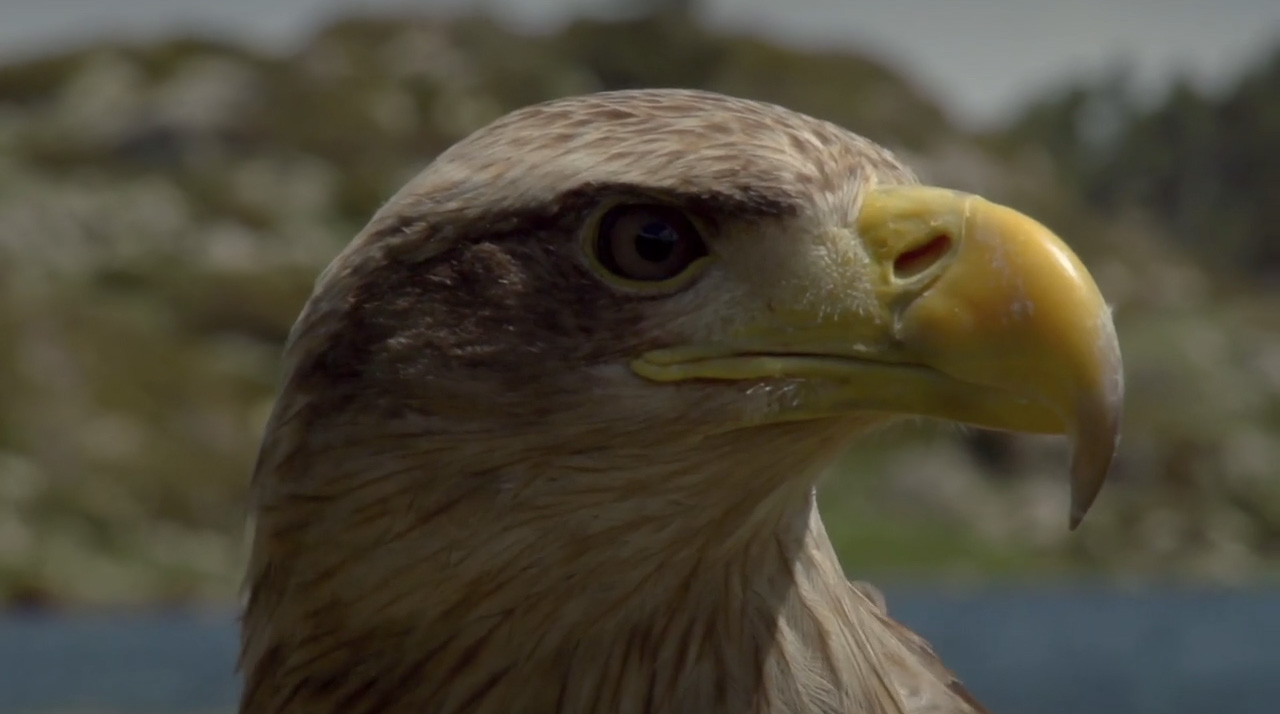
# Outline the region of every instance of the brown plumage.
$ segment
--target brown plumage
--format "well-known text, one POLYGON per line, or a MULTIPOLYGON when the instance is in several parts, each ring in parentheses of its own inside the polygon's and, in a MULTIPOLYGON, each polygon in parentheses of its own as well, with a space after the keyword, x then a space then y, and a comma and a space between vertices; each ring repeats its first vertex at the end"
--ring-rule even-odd
MULTIPOLYGON (((898 415, 859 380, 830 375, 832 361, 794 356, 837 354, 861 371, 895 369, 888 379, 919 380, 923 364, 957 376, 951 397, 906 399, 900 413, 949 417, 993 427, 1085 433, 1076 481, 1086 507, 1114 446, 1114 424, 1080 429, 1079 418, 1113 418, 1119 404, 1118 361, 1109 319, 1082 318, 1061 330, 1036 323, 1016 333, 1094 331, 1047 347, 1044 384, 1071 383, 1043 403, 1093 404, 1079 413, 999 400, 970 409, 971 369, 910 332, 929 295, 953 292, 944 276, 961 270, 967 238, 959 232, 901 238, 921 215, 899 208, 894 187, 904 187, 912 206, 959 201, 942 192, 917 200, 912 172, 878 146, 841 128, 769 105, 693 91, 645 90, 572 98, 515 111, 449 149, 394 197, 323 274, 290 339, 284 382, 253 478, 256 528, 243 625, 244 714, 343 713, 948 713, 983 712, 923 641, 889 618, 875 590, 847 583, 815 508, 816 478, 859 434, 898 415), (653 216, 708 253, 668 280, 619 279, 597 236, 611 207, 654 206, 635 235, 614 227, 631 262, 653 256, 653 216), (716 359, 670 357, 687 348, 716 359), (882 207, 901 220, 870 222, 882 207)), ((989 209, 966 202, 928 225, 947 226, 989 209)), ((1054 320, 1051 300, 1018 283, 1018 297, 1054 320)))

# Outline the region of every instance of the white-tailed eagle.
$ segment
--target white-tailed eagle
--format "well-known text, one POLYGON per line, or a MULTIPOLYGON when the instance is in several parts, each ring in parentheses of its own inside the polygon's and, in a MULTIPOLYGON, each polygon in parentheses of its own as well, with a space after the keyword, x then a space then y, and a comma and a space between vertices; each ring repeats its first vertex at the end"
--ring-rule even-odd
POLYGON ((448 149, 385 205, 321 277, 289 340, 285 379, 259 457, 253 485, 256 524, 243 628, 244 714, 903 714, 983 712, 922 640, 888 617, 876 592, 847 582, 817 512, 816 479, 858 436, 898 418, 930 417, 1003 430, 1070 435, 1074 444, 1072 525, 1099 491, 1116 446, 1122 398, 1121 360, 1108 307, 1078 257, 1039 222, 974 195, 923 185, 890 152, 842 128, 768 104, 690 90, 635 90, 562 99, 512 112, 448 149))

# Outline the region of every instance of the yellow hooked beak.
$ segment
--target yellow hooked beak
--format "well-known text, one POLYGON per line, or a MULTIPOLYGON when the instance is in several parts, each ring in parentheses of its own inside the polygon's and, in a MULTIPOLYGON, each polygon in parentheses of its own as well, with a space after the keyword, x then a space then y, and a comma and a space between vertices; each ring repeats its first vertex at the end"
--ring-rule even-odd
POLYGON ((1100 491, 1118 443, 1123 397, 1122 363, 1110 311, 1088 271, 1062 241, 1041 224, 1013 210, 975 196, 937 188, 913 186, 874 188, 865 196, 855 228, 861 251, 846 251, 844 260, 826 259, 824 280, 776 280, 770 294, 771 311, 719 342, 651 351, 632 363, 637 374, 654 381, 789 379, 795 392, 776 420, 815 419, 859 412, 928 416, 1001 430, 1068 435, 1073 443, 1071 528, 1076 527, 1100 491))

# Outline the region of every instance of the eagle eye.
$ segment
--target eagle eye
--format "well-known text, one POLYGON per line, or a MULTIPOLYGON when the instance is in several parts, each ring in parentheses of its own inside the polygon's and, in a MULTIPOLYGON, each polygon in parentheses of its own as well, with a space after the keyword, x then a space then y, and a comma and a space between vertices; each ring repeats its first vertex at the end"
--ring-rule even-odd
POLYGON ((596 258, 603 267, 615 275, 628 280, 648 282, 665 281, 680 275, 696 261, 707 255, 707 249, 697 228, 685 213, 675 207, 656 205, 622 205, 609 210, 599 222, 595 246, 596 258))

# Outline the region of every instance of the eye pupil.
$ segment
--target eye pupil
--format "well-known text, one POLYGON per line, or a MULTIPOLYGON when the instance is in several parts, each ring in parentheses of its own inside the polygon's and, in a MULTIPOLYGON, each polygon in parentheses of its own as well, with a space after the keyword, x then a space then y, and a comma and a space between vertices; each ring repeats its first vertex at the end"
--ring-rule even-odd
POLYGON ((655 220, 644 224, 635 237, 635 246, 637 255, 650 262, 660 263, 668 259, 675 250, 679 236, 671 225, 661 221, 655 220))

